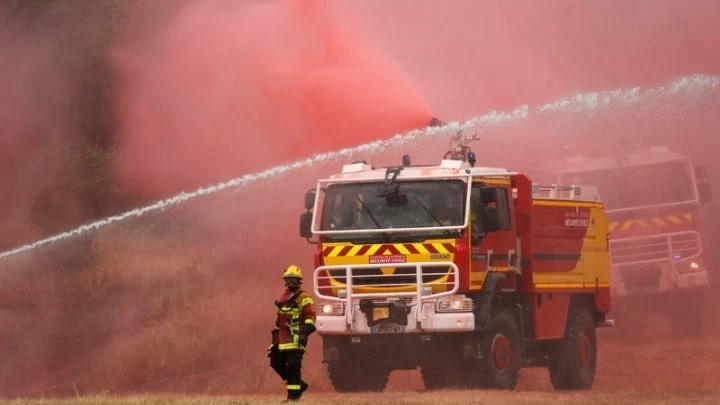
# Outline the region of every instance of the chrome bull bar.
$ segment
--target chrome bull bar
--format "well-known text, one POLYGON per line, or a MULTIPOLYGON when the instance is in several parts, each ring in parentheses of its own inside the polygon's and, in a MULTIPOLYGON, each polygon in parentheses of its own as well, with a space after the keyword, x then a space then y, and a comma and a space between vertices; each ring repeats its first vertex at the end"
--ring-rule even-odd
POLYGON ((353 318, 353 299, 368 298, 368 299, 404 297, 415 297, 415 319, 419 322, 423 317, 423 301, 428 301, 440 297, 455 294, 459 288, 459 270, 457 264, 450 262, 415 262, 413 263, 393 263, 386 266, 380 266, 376 264, 342 265, 319 266, 313 273, 313 283, 314 293, 316 298, 330 301, 343 302, 345 306, 345 317, 346 325, 350 326, 353 318), (408 277, 408 274, 397 274, 391 273, 379 275, 371 275, 353 274, 353 270, 376 269, 380 267, 405 268, 415 268, 414 283, 400 283, 396 280, 401 277, 408 277), (398 289, 414 287, 414 291, 355 292, 354 290, 359 288, 376 289, 398 289), (387 280, 387 282, 358 286, 353 282, 368 278, 387 280), (433 268, 444 267, 445 271, 423 271, 424 266, 433 268), (439 280, 424 282, 422 277, 441 277, 448 276, 439 280), (446 286, 446 291, 433 292, 432 288, 446 286), (345 297, 338 297, 334 291, 345 290, 345 297), (336 271, 344 270, 343 274, 330 276, 330 271, 336 271), (430 287, 429 293, 423 294, 423 287, 430 287), (344 278, 346 282, 344 284, 337 281, 336 278, 344 278), (321 281, 328 285, 320 285, 321 281))

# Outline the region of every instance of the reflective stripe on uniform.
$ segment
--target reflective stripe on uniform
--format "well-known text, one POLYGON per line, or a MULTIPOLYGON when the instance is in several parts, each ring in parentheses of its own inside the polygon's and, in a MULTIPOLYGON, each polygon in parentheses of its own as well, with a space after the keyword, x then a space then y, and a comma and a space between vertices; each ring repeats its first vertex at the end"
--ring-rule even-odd
POLYGON ((314 303, 312 298, 308 296, 302 299, 299 304, 299 308, 303 308, 306 305, 313 305, 313 303, 314 303))
POLYGON ((309 324, 313 325, 315 324, 315 320, 311 319, 306 319, 305 322, 305 324, 309 324))
POLYGON ((297 384, 289 384, 287 385, 287 389, 288 391, 295 390, 299 390, 301 389, 301 385, 297 384))
POLYGON ((304 346, 300 346, 299 344, 295 342, 290 342, 292 343, 287 343, 279 344, 278 347, 279 350, 297 349, 301 348, 304 349, 304 346))

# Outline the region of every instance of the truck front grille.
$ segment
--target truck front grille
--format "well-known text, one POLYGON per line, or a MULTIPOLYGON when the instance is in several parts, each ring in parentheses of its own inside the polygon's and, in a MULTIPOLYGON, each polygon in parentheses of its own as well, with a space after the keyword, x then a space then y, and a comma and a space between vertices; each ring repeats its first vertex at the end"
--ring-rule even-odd
MULTIPOLYGON (((386 286, 391 285, 395 286, 404 285, 415 285, 417 281, 416 278, 416 269, 411 267, 395 268, 393 273, 383 274, 381 267, 375 268, 353 269, 352 274, 353 279, 352 281, 354 286, 386 286)), ((422 283, 428 283, 437 281, 451 272, 450 266, 426 266, 422 268, 422 283)), ((327 271, 329 277, 342 284, 347 284, 346 273, 346 269, 332 269, 327 271)))
POLYGON ((688 259, 699 255, 701 250, 701 239, 699 233, 695 231, 681 232, 647 236, 626 238, 611 240, 610 243, 611 263, 615 266, 623 266, 633 264, 639 264, 688 259))

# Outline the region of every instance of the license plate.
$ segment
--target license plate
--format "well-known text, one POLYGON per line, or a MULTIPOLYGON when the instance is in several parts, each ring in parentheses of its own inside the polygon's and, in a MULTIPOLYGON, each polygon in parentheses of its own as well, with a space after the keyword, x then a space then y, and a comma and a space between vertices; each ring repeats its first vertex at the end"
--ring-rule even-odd
POLYGON ((389 307, 374 307, 373 310, 373 320, 375 321, 389 318, 389 307))
POLYGON ((371 327, 371 333, 384 334, 399 333, 403 333, 405 330, 405 326, 398 324, 379 324, 371 327))

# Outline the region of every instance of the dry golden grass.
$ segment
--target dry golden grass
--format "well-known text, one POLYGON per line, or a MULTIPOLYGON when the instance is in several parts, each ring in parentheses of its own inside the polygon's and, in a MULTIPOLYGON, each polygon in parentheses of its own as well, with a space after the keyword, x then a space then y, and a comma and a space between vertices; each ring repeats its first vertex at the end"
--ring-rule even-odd
MULTIPOLYGON (((696 405, 720 403, 720 391, 672 391, 668 392, 648 391, 597 391, 564 393, 554 392, 509 392, 487 391, 438 391, 434 392, 404 392, 369 394, 309 394, 300 402, 306 404, 331 405, 417 405, 447 404, 506 405, 544 405, 557 404, 580 405, 636 405, 691 404, 696 405)), ((98 396, 78 397, 63 399, 20 399, 9 401, 0 401, 0 404, 17 405, 65 405, 69 404, 128 405, 258 405, 279 403, 284 397, 278 395, 210 396, 144 396, 114 397, 99 395, 98 396)))
MULTIPOLYGON (((254 228, 253 233, 243 236, 244 228, 232 232, 230 237, 209 240, 186 227, 163 229, 159 220, 140 226, 120 226, 99 234, 86 246, 81 239, 60 247, 69 251, 58 265, 56 250, 45 257, 44 249, 0 263, 0 350, 5 349, 0 364, 0 398, 43 398, 0 402, 17 404, 114 403, 143 404, 249 404, 278 403, 282 398, 283 384, 269 367, 265 353, 274 316, 272 303, 283 290, 278 269, 309 249, 303 240, 274 237, 276 226, 254 228), (163 395, 177 393, 182 396, 122 396, 137 393, 163 395)), ((451 391, 422 393, 423 385, 418 371, 393 372, 385 394, 341 395, 334 394, 321 359, 321 341, 314 335, 303 366, 303 375, 312 386, 304 403, 335 404, 384 404, 441 403, 511 404, 565 402, 569 404, 682 403, 719 403, 720 375, 715 371, 720 359, 720 344, 715 337, 647 342, 641 345, 626 345, 601 339, 599 368, 594 391, 586 393, 553 393, 546 369, 523 370, 516 392, 451 391)))

